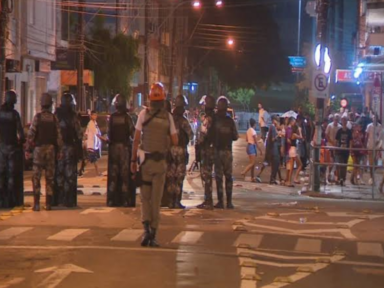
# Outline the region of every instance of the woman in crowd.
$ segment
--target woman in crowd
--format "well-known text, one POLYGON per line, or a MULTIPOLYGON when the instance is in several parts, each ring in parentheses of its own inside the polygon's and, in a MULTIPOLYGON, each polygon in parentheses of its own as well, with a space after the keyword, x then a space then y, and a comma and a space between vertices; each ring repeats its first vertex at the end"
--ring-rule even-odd
MULTIPOLYGON (((363 149, 364 147, 365 139, 361 124, 358 124, 358 123, 353 125, 352 130, 352 146, 350 146, 354 149, 363 149)), ((362 159, 365 154, 365 152, 360 150, 352 150, 351 153, 354 165, 358 165, 361 163, 362 159)), ((359 167, 354 167, 352 173, 350 181, 351 181, 351 184, 355 185, 359 182, 360 178, 360 171, 359 167)))
POLYGON ((296 119, 292 117, 289 122, 289 124, 286 130, 286 150, 288 154, 289 158, 287 165, 286 185, 289 187, 293 187, 292 180, 294 165, 296 162, 297 169, 296 174, 294 178, 294 184, 300 184, 299 179, 299 174, 302 168, 302 164, 299 156, 297 152, 297 140, 300 140, 301 138, 299 130, 296 124, 296 119))
POLYGON ((251 172, 251 180, 252 182, 256 182, 256 178, 254 176, 254 171, 256 163, 257 149, 259 149, 261 157, 262 155, 262 151, 260 147, 258 146, 257 135, 255 128, 256 128, 256 123, 255 119, 251 118, 250 121, 250 127, 247 131, 246 133, 247 149, 246 151, 250 161, 249 165, 245 168, 241 174, 244 178, 249 171, 251 172))

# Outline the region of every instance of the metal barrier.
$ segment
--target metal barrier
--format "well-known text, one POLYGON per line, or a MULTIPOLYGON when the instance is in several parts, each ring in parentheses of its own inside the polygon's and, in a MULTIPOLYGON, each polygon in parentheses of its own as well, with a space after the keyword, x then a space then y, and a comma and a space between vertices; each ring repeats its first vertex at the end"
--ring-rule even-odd
MULTIPOLYGON (((309 159, 310 163, 310 189, 315 192, 321 192, 321 172, 320 170, 322 167, 326 169, 330 167, 333 171, 333 168, 346 167, 360 168, 360 171, 363 171, 368 168, 373 170, 371 177, 372 181, 371 188, 371 197, 374 201, 376 195, 382 195, 381 199, 384 199, 384 195, 376 193, 377 192, 376 183, 376 171, 384 168, 383 165, 377 165, 378 160, 377 157, 377 153, 384 152, 384 150, 375 148, 371 149, 363 148, 345 148, 330 146, 318 146, 311 144, 310 149, 310 155, 309 159), (361 164, 361 160, 359 164, 341 163, 337 162, 337 156, 334 162, 323 162, 314 160, 316 155, 320 155, 320 150, 331 151, 335 151, 336 153, 340 151, 346 151, 350 152, 354 151, 365 152, 367 157, 371 154, 374 156, 372 165, 368 165, 365 163, 361 164)), ((327 185, 327 174, 325 170, 324 180, 323 183, 325 188, 327 185)), ((344 188, 346 187, 341 186, 341 193, 344 193, 344 188)), ((356 187, 360 187, 360 185, 353 185, 356 187)), ((366 161, 370 160, 364 157, 366 161)), ((348 156, 351 157, 351 152, 348 156)), ((364 185, 365 188, 369 186, 364 185)), ((345 181, 348 179, 344 179, 345 181)))

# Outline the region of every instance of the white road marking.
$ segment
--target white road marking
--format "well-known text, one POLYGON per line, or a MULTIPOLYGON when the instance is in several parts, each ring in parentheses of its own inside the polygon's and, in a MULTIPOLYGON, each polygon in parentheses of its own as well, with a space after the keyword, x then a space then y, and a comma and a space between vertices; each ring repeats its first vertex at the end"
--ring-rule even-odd
MULTIPOLYGON (((238 248, 237 251, 237 255, 242 256, 239 254, 244 253, 248 253, 252 255, 264 256, 266 257, 278 259, 287 260, 315 260, 319 258, 319 256, 295 256, 283 255, 265 252, 260 251, 256 250, 251 250, 242 248, 238 248)), ((330 257, 323 257, 325 258, 329 258, 330 260, 330 257)))
POLYGON ((123 241, 132 242, 137 240, 143 233, 143 231, 141 230, 135 229, 137 230, 129 229, 124 229, 111 239, 111 241, 123 241))
POLYGON ((23 282, 25 278, 19 277, 11 279, 7 282, 0 284, 0 288, 7 288, 13 285, 15 285, 19 284, 23 282))
POLYGON ((381 243, 372 243, 358 242, 357 245, 357 251, 358 255, 363 256, 374 256, 383 258, 384 256, 383 248, 381 243))
POLYGON ((240 234, 234 243, 235 248, 236 247, 240 244, 246 244, 252 247, 253 248, 258 248, 261 243, 262 239, 263 239, 263 235, 253 234, 240 234))
POLYGON ((42 281, 37 287, 37 288, 41 287, 42 288, 54 288, 58 286, 62 281, 72 273, 94 273, 91 271, 72 264, 67 264, 60 267, 55 266, 48 268, 37 270, 36 269, 35 273, 42 273, 53 272, 53 273, 42 281))
POLYGON ((376 215, 358 214, 343 212, 325 212, 328 216, 335 217, 360 217, 364 216, 370 219, 374 219, 384 217, 384 215, 376 215))
POLYGON ((172 241, 172 243, 185 244, 195 244, 199 241, 202 236, 204 232, 192 231, 181 231, 172 241))
POLYGON ((51 236, 47 238, 47 240, 62 241, 71 241, 73 240, 80 235, 90 230, 88 229, 64 229, 58 233, 51 236))
MULTIPOLYGON (((347 229, 340 228, 322 229, 302 229, 302 230, 279 227, 267 225, 256 224, 249 221, 243 220, 242 219, 243 224, 248 226, 253 227, 261 228, 269 230, 284 232, 295 235, 313 234, 332 233, 338 233, 342 234, 345 238, 350 239, 356 239, 356 237, 347 229)), ((322 234, 317 237, 322 237, 324 238, 322 234)))
POLYGON ((85 210, 80 213, 81 214, 85 215, 93 213, 109 213, 114 210, 115 210, 115 208, 109 207, 100 207, 96 208, 90 208, 85 210))
POLYGON ((167 216, 173 216, 178 214, 183 210, 181 209, 174 209, 176 210, 168 209, 163 209, 159 211, 162 213, 160 214, 167 216))
POLYGON ((256 288, 257 286, 257 281, 247 280, 241 280, 241 284, 240 287, 243 288, 256 288))
POLYGON ((317 239, 313 239, 299 238, 297 241, 295 248, 296 251, 303 251, 307 252, 320 253, 321 251, 321 247, 322 241, 317 239))
POLYGON ((0 234, 0 240, 7 240, 14 237, 19 235, 32 229, 34 228, 30 227, 12 227, 14 228, 9 228, 1 231, 0 234))

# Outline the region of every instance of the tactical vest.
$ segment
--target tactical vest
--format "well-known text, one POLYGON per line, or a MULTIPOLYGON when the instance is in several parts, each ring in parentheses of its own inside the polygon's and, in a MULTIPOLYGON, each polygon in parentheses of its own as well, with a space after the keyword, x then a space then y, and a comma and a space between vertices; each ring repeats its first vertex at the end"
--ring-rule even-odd
POLYGON ((65 111, 62 109, 58 109, 57 111, 57 115, 59 122, 59 124, 63 141, 64 144, 68 145, 72 145, 76 142, 77 134, 75 128, 74 122, 74 118, 77 117, 75 113, 71 111, 65 111))
POLYGON ((129 117, 126 113, 122 113, 116 112, 111 115, 109 122, 110 120, 110 130, 111 128, 109 135, 111 143, 122 143, 126 145, 130 145, 130 133, 129 129, 128 120, 127 118, 129 117))
POLYGON ((228 116, 216 116, 215 119, 215 126, 214 124, 215 130, 215 144, 214 146, 219 150, 232 150, 233 134, 233 125, 232 121, 234 121, 228 116))
POLYGON ((56 119, 52 113, 47 111, 44 111, 37 114, 38 119, 37 128, 37 133, 35 141, 36 142, 36 146, 49 145, 57 145, 57 138, 56 119))
MULTIPOLYGON (((169 114, 166 110, 162 110, 145 126, 143 127, 142 134, 142 150, 151 153, 155 152, 166 153, 169 147, 170 127, 169 114)), ((152 111, 146 110, 145 121, 149 119, 156 111, 152 111)))
MULTIPOLYGON (((185 117, 178 115, 173 115, 173 117, 175 124, 176 129, 178 133, 178 146, 184 148, 186 148, 189 142, 189 137, 186 131, 183 130, 182 125, 184 121, 188 121, 185 117)), ((188 124, 189 126, 189 123, 188 124)))
POLYGON ((17 112, 14 110, 10 110, 2 108, 0 110, 0 143, 2 143, 8 145, 15 145, 18 143, 17 132, 17 119, 18 121, 17 112))

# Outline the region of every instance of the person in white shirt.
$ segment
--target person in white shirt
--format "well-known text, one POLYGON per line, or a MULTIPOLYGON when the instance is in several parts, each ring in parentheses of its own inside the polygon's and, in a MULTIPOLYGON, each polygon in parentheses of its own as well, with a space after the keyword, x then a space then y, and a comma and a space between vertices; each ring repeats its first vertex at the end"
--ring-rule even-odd
MULTIPOLYGON (((372 150, 374 148, 378 150, 382 148, 382 127, 380 123, 378 123, 377 117, 376 115, 372 115, 372 123, 367 126, 366 131, 366 147, 367 149, 371 149, 371 151, 368 151, 369 165, 373 165, 374 161, 375 162, 377 166, 378 151, 377 153, 376 151, 375 156, 372 150)), ((373 182, 373 175, 374 171, 373 168, 370 168, 370 173, 371 179, 370 177, 369 181, 370 186, 373 182)))
POLYGON ((98 176, 102 176, 102 175, 99 171, 98 167, 97 162, 100 157, 101 153, 101 140, 105 140, 104 139, 101 135, 101 133, 97 123, 97 118, 98 116, 96 111, 91 111, 90 120, 88 123, 85 133, 86 144, 87 152, 88 157, 87 158, 88 162, 93 163, 95 168, 96 173, 98 176))
POLYGON ((250 127, 247 131, 246 133, 247 149, 246 151, 250 161, 249 165, 245 168, 241 174, 244 177, 250 170, 251 174, 251 178, 252 182, 255 182, 256 180, 254 176, 254 171, 256 163, 257 149, 258 148, 260 152, 260 156, 261 155, 263 154, 261 149, 258 144, 257 138, 257 134, 255 129, 256 127, 256 123, 255 119, 251 118, 250 121, 250 127))
POLYGON ((261 138, 265 141, 268 130, 268 125, 266 117, 267 112, 264 109, 261 103, 258 104, 259 112, 259 116, 258 120, 261 133, 261 138))
MULTIPOLYGON (((342 127, 340 123, 340 115, 336 113, 333 117, 333 122, 329 124, 328 125, 326 129, 325 134, 327 142, 327 146, 329 146, 336 147, 337 142, 336 141, 336 135, 338 131, 342 127)), ((335 168, 332 164, 327 170, 326 174, 327 182, 329 177, 334 178, 334 174, 333 176, 332 172, 335 168)), ((331 149, 331 162, 335 162, 335 151, 331 149)))

